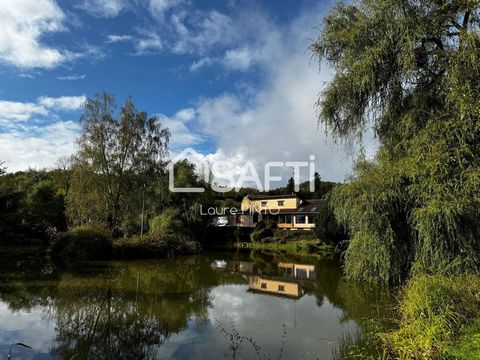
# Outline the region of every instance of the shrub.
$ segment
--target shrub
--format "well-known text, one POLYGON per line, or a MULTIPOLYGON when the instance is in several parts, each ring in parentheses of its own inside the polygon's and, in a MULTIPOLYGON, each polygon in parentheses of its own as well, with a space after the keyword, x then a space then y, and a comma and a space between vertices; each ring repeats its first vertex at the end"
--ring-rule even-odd
POLYGON ((278 227, 277 223, 275 221, 271 220, 263 220, 256 224, 254 230, 259 231, 263 229, 277 229, 278 227))
POLYGON ((429 359, 444 359, 444 349, 458 336, 461 329, 471 324, 475 319, 480 317, 480 278, 474 276, 466 275, 455 277, 447 277, 436 275, 420 275, 410 280, 403 292, 399 308, 401 316, 399 329, 385 335, 385 340, 397 357, 404 359, 414 358, 429 359))
POLYGON ((258 230, 256 229, 254 230, 251 235, 251 239, 253 242, 257 242, 265 238, 274 236, 274 233, 272 229, 268 228, 262 228, 258 230))
POLYGON ((154 237, 163 237, 168 235, 174 233, 178 232, 182 227, 182 223, 179 219, 179 210, 172 208, 166 208, 159 214, 154 217, 150 222, 150 229, 149 234, 154 237))
POLYGON ((199 243, 181 235, 172 235, 161 238, 152 237, 150 234, 141 238, 140 236, 136 236, 126 239, 119 239, 114 242, 114 254, 115 258, 159 258, 180 255, 200 254, 201 248, 199 243))
POLYGON ((290 241, 307 240, 317 240, 317 237, 315 232, 310 230, 292 230, 282 229, 278 229, 274 231, 276 237, 280 238, 286 242, 290 241))
POLYGON ((112 254, 112 240, 110 234, 106 229, 99 226, 91 225, 85 225, 76 227, 60 235, 52 242, 51 249, 52 255, 70 258, 76 260, 94 260, 110 258, 112 254))

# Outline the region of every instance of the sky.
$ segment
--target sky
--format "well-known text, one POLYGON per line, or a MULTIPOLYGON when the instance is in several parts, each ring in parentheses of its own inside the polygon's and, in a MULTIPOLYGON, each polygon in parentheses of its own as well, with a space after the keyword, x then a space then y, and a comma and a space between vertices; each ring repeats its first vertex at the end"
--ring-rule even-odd
MULTIPOLYGON (((75 140, 82 129, 79 120, 85 99, 103 91, 114 94, 119 105, 130 95, 138 108, 159 116, 162 124, 171 130, 170 153, 172 158, 186 148, 193 148, 210 162, 229 160, 233 165, 228 171, 238 175, 246 161, 251 161, 260 175, 267 161, 309 161, 309 156, 314 154, 316 169, 324 180, 343 181, 351 168, 353 154, 341 144, 336 144, 317 120, 316 100, 325 84, 332 78, 332 70, 325 65, 320 66, 308 51, 308 46, 317 38, 322 18, 333 4, 326 0, 276 0, 266 1, 244 0, 201 1, 185 0, 0 0, 0 156, 10 172, 34 168, 52 168, 59 157, 75 153, 75 140)), ((281 173, 292 173, 292 169, 282 168, 281 173)))

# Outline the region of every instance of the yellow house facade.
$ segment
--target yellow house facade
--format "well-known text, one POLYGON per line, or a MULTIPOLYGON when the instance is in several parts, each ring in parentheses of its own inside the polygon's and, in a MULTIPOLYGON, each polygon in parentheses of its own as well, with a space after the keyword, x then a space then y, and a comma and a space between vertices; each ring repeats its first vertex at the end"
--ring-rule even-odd
POLYGON ((308 230, 314 228, 316 215, 320 207, 324 205, 325 201, 321 199, 302 200, 295 194, 289 195, 248 195, 241 201, 241 212, 235 215, 235 226, 249 227, 253 227, 259 222, 263 220, 272 220, 276 222, 279 228, 290 229, 295 230, 299 229, 308 230))

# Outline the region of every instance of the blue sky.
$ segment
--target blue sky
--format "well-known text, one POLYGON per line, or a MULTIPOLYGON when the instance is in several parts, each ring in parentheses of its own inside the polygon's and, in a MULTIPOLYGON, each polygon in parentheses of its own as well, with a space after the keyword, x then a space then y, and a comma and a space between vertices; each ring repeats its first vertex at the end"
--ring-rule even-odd
POLYGON ((171 152, 173 156, 186 147, 193 147, 211 161, 226 160, 234 162, 238 168, 248 159, 261 168, 266 161, 307 161, 310 154, 315 155, 317 169, 325 179, 342 180, 351 166, 351 156, 340 146, 336 146, 317 123, 314 103, 325 82, 331 78, 331 72, 325 65, 320 69, 307 52, 308 45, 317 35, 322 17, 332 4, 328 1, 295 0, 269 1, 230 0, 219 1, 153 0, 18 0, 14 1, 0 0, 0 156, 10 171, 53 166, 57 158, 75 152, 75 140, 81 128, 78 120, 83 99, 101 91, 114 93, 119 104, 131 95, 137 107, 160 117, 164 125, 172 129, 171 152))

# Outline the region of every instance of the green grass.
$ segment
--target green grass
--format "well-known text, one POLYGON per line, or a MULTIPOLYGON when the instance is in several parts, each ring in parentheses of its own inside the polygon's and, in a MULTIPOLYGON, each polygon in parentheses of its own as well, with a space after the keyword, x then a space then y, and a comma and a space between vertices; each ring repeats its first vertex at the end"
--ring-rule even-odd
POLYGON ((447 356, 450 356, 456 359, 463 360, 480 359, 480 319, 477 319, 472 325, 467 327, 463 330, 458 338, 457 342, 447 347, 445 352, 447 356))
POLYGON ((479 334, 480 322, 480 277, 471 275, 448 277, 437 275, 419 275, 411 279, 404 288, 400 301, 399 308, 400 315, 399 328, 384 335, 385 342, 396 358, 405 359, 449 359, 453 357, 447 352, 461 354, 466 359, 477 359, 480 342, 480 335, 475 338, 476 345, 472 340, 472 333, 479 334))
POLYGON ((255 250, 259 250, 280 251, 295 254, 301 254, 322 253, 329 254, 333 253, 334 249, 332 246, 326 245, 319 240, 298 240, 281 244, 283 243, 272 242, 274 243, 249 243, 248 247, 255 250))

